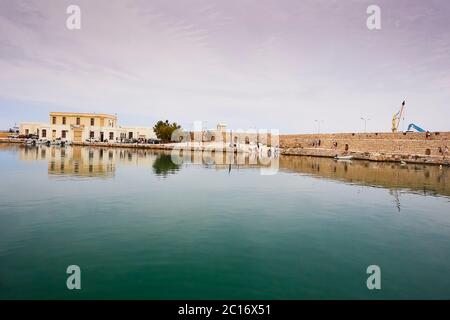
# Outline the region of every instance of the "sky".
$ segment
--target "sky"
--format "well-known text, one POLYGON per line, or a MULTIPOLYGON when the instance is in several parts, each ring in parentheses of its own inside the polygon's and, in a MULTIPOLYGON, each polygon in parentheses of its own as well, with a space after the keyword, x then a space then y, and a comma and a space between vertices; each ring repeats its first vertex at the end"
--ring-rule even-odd
POLYGON ((205 126, 213 127, 220 121, 235 129, 278 129, 282 133, 309 133, 320 132, 359 132, 364 130, 364 118, 369 118, 366 129, 373 132, 390 131, 392 117, 406 98, 405 119, 399 127, 405 129, 410 122, 432 131, 450 131, 450 0, 350 0, 344 1, 322 0, 8 0, 0 0, 0 129, 6 129, 22 121, 49 121, 48 111, 94 112, 118 114, 120 124, 151 126, 159 119, 175 121, 188 128, 196 121, 205 121, 205 126), (74 4, 81 8, 81 30, 70 30, 66 27, 67 7, 74 4), (366 23, 368 18, 367 7, 374 4, 381 8, 381 30, 369 30, 366 23))

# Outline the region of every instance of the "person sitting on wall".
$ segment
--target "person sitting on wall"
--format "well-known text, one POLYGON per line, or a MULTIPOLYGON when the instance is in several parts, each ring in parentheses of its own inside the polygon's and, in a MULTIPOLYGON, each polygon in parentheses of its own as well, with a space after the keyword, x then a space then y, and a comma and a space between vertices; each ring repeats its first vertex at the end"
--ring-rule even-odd
POLYGON ((429 139, 431 136, 431 134, 427 129, 426 134, 426 139, 429 139))

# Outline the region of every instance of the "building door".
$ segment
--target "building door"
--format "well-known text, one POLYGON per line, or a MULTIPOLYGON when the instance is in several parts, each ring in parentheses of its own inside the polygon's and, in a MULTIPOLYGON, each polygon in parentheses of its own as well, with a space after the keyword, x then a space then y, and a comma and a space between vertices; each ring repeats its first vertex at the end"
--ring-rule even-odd
POLYGON ((82 131, 80 130, 74 130, 74 142, 81 142, 82 140, 82 131))
POLYGON ((52 130, 52 139, 55 140, 56 138, 56 130, 52 130))
POLYGON ((133 139, 133 132, 129 132, 128 140, 129 139, 133 139))
POLYGON ((104 132, 100 132, 100 141, 103 142, 104 140, 104 132))

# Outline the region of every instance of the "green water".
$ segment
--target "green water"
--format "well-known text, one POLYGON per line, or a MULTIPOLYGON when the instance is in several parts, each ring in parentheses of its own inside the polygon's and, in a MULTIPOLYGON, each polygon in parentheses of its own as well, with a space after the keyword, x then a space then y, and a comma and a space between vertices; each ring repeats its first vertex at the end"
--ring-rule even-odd
POLYGON ((355 162, 337 163, 331 159, 293 158, 282 157, 277 175, 262 175, 259 166, 198 164, 188 160, 175 164, 168 155, 155 152, 113 149, 59 148, 38 148, 3 145, 0 150, 0 299, 107 299, 346 299, 367 299, 450 298, 450 214, 448 168, 414 166, 406 168, 397 165, 355 162), (381 267, 382 290, 367 290, 366 267, 374 264, 381 267), (81 290, 68 290, 66 268, 74 264, 81 267, 81 290))

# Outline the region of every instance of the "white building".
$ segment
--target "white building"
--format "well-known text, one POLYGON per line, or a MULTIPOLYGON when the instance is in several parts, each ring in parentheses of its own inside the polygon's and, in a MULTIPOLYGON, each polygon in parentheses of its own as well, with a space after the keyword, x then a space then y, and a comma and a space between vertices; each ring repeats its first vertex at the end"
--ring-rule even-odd
POLYGON ((50 112, 50 124, 30 122, 24 122, 20 124, 20 135, 37 135, 39 139, 52 141, 60 139, 64 141, 76 142, 93 141, 100 141, 117 142, 123 140, 156 139, 153 129, 149 127, 123 127, 118 125, 117 120, 117 116, 105 114, 87 113, 50 112))

